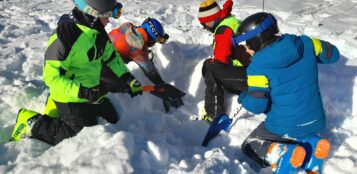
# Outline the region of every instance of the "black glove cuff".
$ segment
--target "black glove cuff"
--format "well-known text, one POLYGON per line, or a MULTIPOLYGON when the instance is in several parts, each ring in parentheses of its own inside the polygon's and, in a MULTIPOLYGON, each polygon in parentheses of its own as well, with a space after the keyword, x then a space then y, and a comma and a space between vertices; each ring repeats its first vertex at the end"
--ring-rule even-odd
POLYGON ((128 85, 129 89, 130 87, 130 82, 136 78, 131 74, 128 74, 128 75, 125 80, 127 85, 128 85))
POLYGON ((78 95, 79 98, 86 98, 87 99, 90 92, 90 89, 82 86, 83 85, 80 85, 78 95))

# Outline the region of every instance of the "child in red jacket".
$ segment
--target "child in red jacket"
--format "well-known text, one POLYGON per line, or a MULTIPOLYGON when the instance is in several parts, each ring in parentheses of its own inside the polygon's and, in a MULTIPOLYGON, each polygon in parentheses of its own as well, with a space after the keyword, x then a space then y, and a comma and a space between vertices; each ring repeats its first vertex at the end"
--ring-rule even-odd
POLYGON ((240 24, 240 21, 230 14, 231 12, 233 4, 232 0, 227 0, 221 10, 219 6, 215 0, 205 0, 200 5, 198 17, 200 22, 204 28, 214 33, 213 48, 213 57, 205 61, 203 67, 202 71, 206 86, 205 95, 205 107, 206 115, 202 116, 200 119, 210 122, 217 116, 225 113, 224 100, 224 89, 231 92, 239 94, 243 91, 247 89, 247 80, 246 69, 250 62, 250 55, 247 54, 244 47, 239 47, 234 50, 232 39, 233 35, 237 34, 238 28, 240 24))

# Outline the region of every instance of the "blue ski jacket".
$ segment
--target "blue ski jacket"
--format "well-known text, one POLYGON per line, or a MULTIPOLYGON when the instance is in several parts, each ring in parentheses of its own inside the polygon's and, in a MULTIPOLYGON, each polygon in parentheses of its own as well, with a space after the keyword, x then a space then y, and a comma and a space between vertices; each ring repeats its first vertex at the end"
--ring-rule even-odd
POLYGON ((257 114, 266 113, 267 117, 265 121, 266 128, 273 133, 283 136, 288 136, 294 138, 300 138, 321 132, 325 127, 325 116, 318 84, 318 63, 334 63, 339 59, 340 55, 338 50, 334 45, 322 40, 310 38, 306 36, 299 36, 284 34, 276 41, 267 47, 255 53, 247 70, 248 80, 248 92, 241 94, 238 100, 248 110, 257 114))

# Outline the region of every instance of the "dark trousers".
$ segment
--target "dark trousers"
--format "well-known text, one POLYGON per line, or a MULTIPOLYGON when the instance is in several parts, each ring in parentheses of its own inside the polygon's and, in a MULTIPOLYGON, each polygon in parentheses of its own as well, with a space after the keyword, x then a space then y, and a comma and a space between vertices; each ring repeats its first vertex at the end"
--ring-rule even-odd
POLYGON ((278 135, 270 133, 265 127, 263 122, 248 136, 242 144, 241 147, 244 153, 249 157, 258 163, 261 167, 266 167, 271 165, 266 161, 267 153, 269 148, 272 143, 293 144, 297 144, 299 143, 291 139, 284 138, 278 135))
POLYGON ((224 100, 224 89, 230 92, 234 93, 239 94, 243 91, 247 90, 247 80, 246 67, 238 67, 224 64, 216 60, 212 61, 211 59, 207 59, 204 63, 202 71, 203 76, 205 79, 206 88, 205 93, 205 109, 207 114, 215 117, 224 113, 225 113, 224 100))
POLYGON ((63 103, 55 102, 60 117, 55 119, 49 117, 45 115, 40 117, 38 121, 34 125, 32 129, 32 137, 42 140, 50 144, 55 145, 62 141, 64 139, 75 136, 78 133, 86 126, 92 126, 97 124, 97 117, 100 116, 107 120, 109 122, 115 124, 118 120, 118 116, 116 111, 109 99, 105 99, 102 103, 97 105, 85 103, 63 103))

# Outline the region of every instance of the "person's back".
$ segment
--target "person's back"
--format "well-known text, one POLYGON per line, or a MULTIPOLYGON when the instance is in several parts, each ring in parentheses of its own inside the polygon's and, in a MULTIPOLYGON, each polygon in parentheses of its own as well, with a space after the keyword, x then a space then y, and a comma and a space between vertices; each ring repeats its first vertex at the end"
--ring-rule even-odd
MULTIPOLYGON (((163 99, 164 109, 168 112, 171 106, 177 108, 183 105, 182 97, 186 94, 175 87, 171 85, 166 83, 162 78, 153 61, 154 55, 150 48, 154 46, 156 43, 165 44, 169 38, 169 36, 165 31, 162 25, 159 21, 154 18, 148 17, 150 18, 145 19, 141 25, 137 26, 129 22, 123 24, 116 28, 112 29, 109 33, 109 37, 115 48, 119 52, 125 63, 133 61, 138 64, 141 69, 149 80, 155 84, 155 85, 165 89, 164 92, 158 92, 150 93, 156 96, 163 99)), ((105 77, 101 79, 103 79, 114 86, 116 86, 116 81, 111 79, 111 73, 105 72, 101 74, 105 77)))
POLYGON ((339 58, 339 51, 335 46, 325 41, 317 39, 312 39, 306 36, 299 36, 286 34, 281 36, 278 29, 277 20, 272 14, 261 12, 252 15, 245 19, 239 28, 239 35, 234 38, 236 44, 246 40, 246 49, 253 56, 252 61, 247 70, 248 80, 248 91, 242 93, 239 97, 238 102, 242 104, 246 109, 256 114, 265 113, 267 117, 246 139, 242 145, 243 152, 256 161, 263 167, 271 166, 275 174, 296 173, 299 167, 303 168, 307 172, 322 173, 323 161, 328 156, 331 146, 329 140, 320 137, 318 133, 322 133, 325 127, 325 116, 318 84, 318 63, 335 63, 339 58))
POLYGON ((132 59, 136 61, 144 61, 141 59, 148 59, 148 47, 144 44, 148 41, 147 35, 142 32, 146 32, 142 29, 141 30, 131 23, 128 22, 121 25, 117 28, 114 29, 110 31, 109 36, 114 46, 124 59, 125 62, 128 62, 132 60, 132 59))
POLYGON ((196 119, 200 120, 204 120, 210 123, 221 115, 226 113, 225 101, 225 91, 226 91, 238 94, 247 89, 247 80, 246 69, 250 62, 250 55, 246 54, 244 47, 233 48, 233 42, 231 38, 236 35, 240 24, 239 20, 231 14, 233 5, 233 0, 227 0, 223 5, 222 10, 215 0, 205 0, 200 3, 198 15, 198 19, 203 27, 205 29, 212 33, 214 37, 213 42, 213 53, 212 57, 205 60, 202 69, 202 75, 204 79, 205 87, 205 91, 204 110, 201 115, 196 119))
MULTIPOLYGON (((274 133, 281 135, 288 135, 294 137, 299 137, 322 131, 325 126, 325 117, 318 85, 318 77, 317 64, 319 60, 316 57, 313 40, 306 36, 284 35, 274 43, 255 54, 251 64, 248 69, 248 76, 264 74, 269 80, 271 102, 270 109, 267 113, 266 125, 267 129, 274 133)), ((331 63, 337 60, 335 56, 331 63)))

